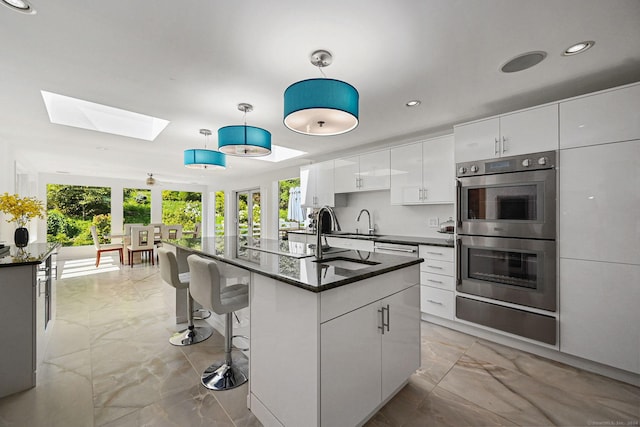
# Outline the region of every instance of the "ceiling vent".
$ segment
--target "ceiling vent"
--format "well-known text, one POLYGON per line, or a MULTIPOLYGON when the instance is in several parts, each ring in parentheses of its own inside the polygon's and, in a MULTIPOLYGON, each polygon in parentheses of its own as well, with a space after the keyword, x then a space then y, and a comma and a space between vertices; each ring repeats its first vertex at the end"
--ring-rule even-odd
POLYGON ((510 73, 522 71, 532 67, 536 65, 546 58, 547 53, 542 51, 536 51, 519 55, 514 58, 510 60, 501 67, 501 71, 505 73, 510 73))

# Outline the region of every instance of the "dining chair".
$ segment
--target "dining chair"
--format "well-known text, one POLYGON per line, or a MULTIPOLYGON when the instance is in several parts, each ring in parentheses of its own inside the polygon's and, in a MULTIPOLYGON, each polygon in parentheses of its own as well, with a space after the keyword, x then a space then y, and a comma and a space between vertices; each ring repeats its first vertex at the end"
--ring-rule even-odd
POLYGON ((149 225, 154 227, 154 241, 159 242, 162 238, 163 228, 166 226, 162 223, 150 223, 149 225))
POLYGON ((174 224, 170 225, 166 225, 164 226, 162 238, 165 239, 178 239, 182 238, 182 234, 183 226, 180 224, 174 224))
POLYGON ((133 255, 136 253, 141 253, 141 255, 146 255, 151 261, 152 265, 155 265, 154 252, 155 247, 154 238, 154 226, 135 226, 131 228, 131 243, 127 247, 128 257, 130 266, 133 267, 133 255))
POLYGON ((96 267, 98 267, 100 262, 102 252, 118 251, 121 265, 123 262, 123 244, 101 244, 98 237, 97 230, 96 226, 91 226, 91 233, 93 240, 93 242, 97 252, 96 255, 96 267))
POLYGON ((194 231, 193 238, 201 238, 202 224, 201 222, 197 222, 194 226, 194 231))

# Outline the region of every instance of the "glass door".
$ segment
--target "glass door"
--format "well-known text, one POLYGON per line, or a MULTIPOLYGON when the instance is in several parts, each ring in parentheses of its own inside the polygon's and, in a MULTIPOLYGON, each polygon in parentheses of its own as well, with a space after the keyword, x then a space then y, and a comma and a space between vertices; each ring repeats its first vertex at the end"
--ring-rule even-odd
POLYGON ((261 198, 259 189, 254 189, 250 190, 237 192, 237 197, 236 201, 237 205, 236 222, 237 226, 236 233, 239 245, 247 246, 252 246, 258 243, 261 235, 261 198))

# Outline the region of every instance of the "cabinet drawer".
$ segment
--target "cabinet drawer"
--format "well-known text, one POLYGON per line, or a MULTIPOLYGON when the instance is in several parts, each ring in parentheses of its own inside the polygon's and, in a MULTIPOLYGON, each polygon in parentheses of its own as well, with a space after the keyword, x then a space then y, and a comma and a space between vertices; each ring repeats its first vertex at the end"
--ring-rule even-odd
POLYGON ((423 285, 440 288, 446 290, 453 291, 455 288, 454 276, 449 276, 443 275, 424 272, 420 272, 420 281, 421 285, 423 285))
POLYGON ((431 246, 419 245, 419 256, 422 258, 432 260, 439 260, 443 261, 454 262, 454 248, 447 247, 431 246))
POLYGON ((429 287, 431 286, 421 286, 421 311, 425 313, 451 320, 454 318, 454 308, 455 306, 454 293, 450 291, 429 287))
POLYGON ((436 274, 454 276, 454 264, 451 262, 441 261, 435 260, 425 259, 425 261, 419 265, 422 272, 434 273, 436 274))

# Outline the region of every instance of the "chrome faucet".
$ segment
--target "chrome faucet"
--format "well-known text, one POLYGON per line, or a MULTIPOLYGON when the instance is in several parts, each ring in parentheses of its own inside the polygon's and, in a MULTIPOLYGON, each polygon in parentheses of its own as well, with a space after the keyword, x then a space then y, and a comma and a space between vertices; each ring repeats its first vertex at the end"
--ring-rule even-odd
POLYGON ((362 209, 358 215, 356 221, 359 221, 363 213, 366 213, 368 217, 368 234, 372 234, 375 230, 375 229, 371 224, 371 217, 370 212, 366 209, 362 209))
POLYGON ((328 206, 324 206, 317 211, 316 227, 316 240, 315 255, 316 259, 323 259, 322 240, 323 218, 323 212, 326 211, 330 214, 332 213, 332 209, 328 206))

